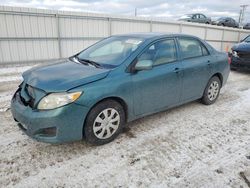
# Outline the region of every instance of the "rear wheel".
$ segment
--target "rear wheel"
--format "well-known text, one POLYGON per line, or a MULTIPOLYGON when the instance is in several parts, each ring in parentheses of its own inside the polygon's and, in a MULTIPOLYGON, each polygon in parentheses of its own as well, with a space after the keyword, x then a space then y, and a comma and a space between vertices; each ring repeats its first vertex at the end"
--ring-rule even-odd
POLYGON ((219 78, 216 76, 215 76, 211 78, 208 83, 206 87, 201 101, 202 101, 203 104, 208 105, 213 104, 217 99, 219 95, 221 86, 221 82, 219 78))
POLYGON ((125 123, 125 114, 122 106, 117 102, 113 100, 108 100, 100 103, 95 106, 89 113, 86 119, 85 125, 84 128, 84 135, 86 139, 86 141, 92 144, 97 145, 101 145, 110 142, 116 138, 122 130, 125 123))

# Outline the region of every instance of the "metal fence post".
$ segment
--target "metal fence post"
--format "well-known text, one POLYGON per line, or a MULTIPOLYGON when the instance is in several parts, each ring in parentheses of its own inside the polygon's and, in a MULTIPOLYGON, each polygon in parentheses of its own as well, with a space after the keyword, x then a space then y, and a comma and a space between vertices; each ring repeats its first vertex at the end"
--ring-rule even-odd
POLYGON ((62 58, 62 54, 61 39, 60 24, 60 19, 59 21, 60 18, 58 14, 55 14, 57 27, 57 34, 58 46, 59 54, 59 58, 62 58))
POLYGON ((179 26, 179 33, 182 33, 182 23, 180 23, 179 26))
POLYGON ((204 40, 208 39, 207 38, 207 29, 208 29, 206 25, 205 27, 205 33, 204 40))
POLYGON ((240 42, 241 38, 240 39, 241 33, 241 31, 238 31, 238 42, 240 42))
POLYGON ((224 39, 225 29, 223 29, 222 37, 221 44, 221 51, 223 51, 224 41, 224 39))
POLYGON ((110 17, 108 17, 108 33, 110 37, 112 34, 112 21, 110 17))
POLYGON ((152 32, 153 31, 153 27, 152 18, 149 23, 150 23, 150 32, 152 32))

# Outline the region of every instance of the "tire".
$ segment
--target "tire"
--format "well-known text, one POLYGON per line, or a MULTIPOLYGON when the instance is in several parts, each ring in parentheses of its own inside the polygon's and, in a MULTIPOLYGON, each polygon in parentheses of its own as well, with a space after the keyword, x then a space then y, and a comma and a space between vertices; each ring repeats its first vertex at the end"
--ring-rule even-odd
POLYGON ((97 105, 92 108, 87 116, 84 127, 84 136, 87 142, 94 145, 102 145, 110 142, 114 140, 119 134, 122 131, 125 124, 125 113, 123 108, 120 103, 117 102, 113 100, 107 100, 97 104, 97 105))
POLYGON ((214 103, 217 99, 220 93, 221 86, 221 82, 219 78, 216 76, 215 76, 211 78, 208 83, 204 91, 203 96, 201 100, 202 103, 206 105, 210 105, 214 103))
POLYGON ((233 71, 237 71, 237 68, 233 67, 231 67, 229 68, 233 71))

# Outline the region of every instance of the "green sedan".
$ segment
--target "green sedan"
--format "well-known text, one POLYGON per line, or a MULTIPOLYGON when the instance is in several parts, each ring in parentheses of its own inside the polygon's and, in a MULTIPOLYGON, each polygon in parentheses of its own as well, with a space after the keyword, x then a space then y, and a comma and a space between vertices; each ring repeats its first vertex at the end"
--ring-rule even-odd
POLYGON ((222 86, 226 83, 229 73, 230 61, 226 53, 218 52, 206 42, 196 37, 182 34, 146 33, 136 33, 112 36, 102 40, 73 56, 50 65, 33 68, 23 73, 23 80, 14 95, 11 102, 11 109, 13 117, 19 127, 29 136, 39 141, 53 143, 59 143, 80 140, 84 138, 87 142, 97 145, 108 143, 117 137, 122 131, 127 122, 180 105, 199 99, 206 105, 212 104, 217 100, 222 86))

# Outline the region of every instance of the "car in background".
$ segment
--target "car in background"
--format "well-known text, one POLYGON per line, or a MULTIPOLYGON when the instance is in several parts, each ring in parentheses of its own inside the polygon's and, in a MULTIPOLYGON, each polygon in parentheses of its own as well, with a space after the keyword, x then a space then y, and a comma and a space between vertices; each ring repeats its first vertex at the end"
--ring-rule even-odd
POLYGON ((26 134, 35 139, 43 142, 56 143, 85 139, 90 143, 98 145, 108 143, 117 137, 122 131, 126 123, 136 119, 199 99, 206 105, 212 104, 217 100, 222 86, 226 83, 230 69, 227 54, 216 50, 204 41, 194 36, 179 34, 149 33, 136 33, 111 36, 98 42, 69 58, 56 63, 45 66, 33 68, 23 73, 23 81, 13 96, 11 103, 11 111, 15 121, 19 122, 19 126, 26 134))
POLYGON ((218 19, 217 20, 212 22, 213 25, 224 26, 230 27, 237 28, 239 27, 239 23, 234 20, 233 18, 227 17, 222 17, 218 19))
POLYGON ((244 25, 243 28, 243 29, 247 29, 250 30, 250 23, 248 23, 244 25))
POLYGON ((179 20, 180 21, 194 22, 199 23, 211 24, 211 18, 207 17, 203 14, 199 13, 195 13, 197 14, 187 14, 181 17, 179 20))
POLYGON ((243 69, 249 69, 250 71, 250 35, 249 35, 239 43, 233 46, 231 50, 232 50, 231 55, 230 53, 231 59, 231 68, 232 70, 243 69))

